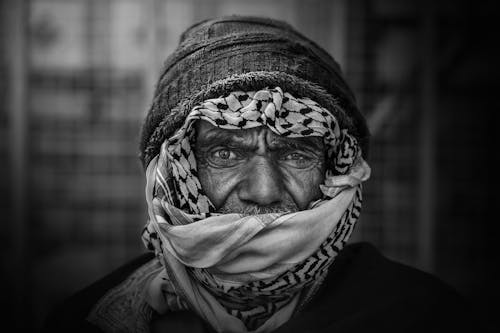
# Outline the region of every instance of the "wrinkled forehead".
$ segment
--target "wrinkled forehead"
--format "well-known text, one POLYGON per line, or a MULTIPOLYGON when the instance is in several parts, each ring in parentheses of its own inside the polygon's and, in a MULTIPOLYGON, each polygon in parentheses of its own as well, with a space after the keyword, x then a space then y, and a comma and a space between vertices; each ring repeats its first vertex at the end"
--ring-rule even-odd
POLYGON ((260 144, 264 144, 270 148, 298 148, 305 147, 320 151, 324 150, 323 138, 318 136, 296 137, 292 137, 280 135, 272 131, 269 127, 262 125, 257 127, 245 129, 225 129, 217 127, 206 121, 202 120, 197 120, 194 125, 194 132, 196 147, 201 148, 216 145, 253 146, 260 144))

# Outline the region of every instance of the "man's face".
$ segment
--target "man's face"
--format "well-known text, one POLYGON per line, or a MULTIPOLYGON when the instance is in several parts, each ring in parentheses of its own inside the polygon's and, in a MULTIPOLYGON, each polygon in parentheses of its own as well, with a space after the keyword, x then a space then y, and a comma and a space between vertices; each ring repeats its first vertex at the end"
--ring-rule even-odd
POLYGON ((318 137, 288 138, 277 135, 265 126, 244 130, 226 130, 216 127, 205 121, 197 121, 196 126, 196 137, 195 152, 198 168, 198 176, 203 189, 218 211, 224 213, 256 214, 274 212, 294 211, 306 209, 309 203, 321 196, 319 185, 324 181, 325 167, 325 151, 322 139, 318 137))

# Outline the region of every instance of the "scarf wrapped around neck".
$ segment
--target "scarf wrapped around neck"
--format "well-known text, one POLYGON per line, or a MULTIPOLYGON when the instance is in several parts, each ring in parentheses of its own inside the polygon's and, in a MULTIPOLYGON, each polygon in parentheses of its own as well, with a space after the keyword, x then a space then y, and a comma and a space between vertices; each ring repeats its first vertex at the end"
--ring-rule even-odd
POLYGON ((193 108, 182 127, 162 145, 160 154, 148 164, 146 192, 149 219, 142 236, 145 245, 156 254, 164 268, 148 284, 147 301, 159 314, 185 309, 194 311, 218 332, 268 332, 283 324, 306 303, 318 288, 335 258, 350 236, 361 210, 361 183, 370 177, 370 169, 363 159, 356 139, 340 127, 333 114, 308 98, 296 98, 276 87, 250 92, 236 91, 226 96, 208 100, 193 108), (247 129, 265 125, 277 134, 292 138, 311 136, 322 137, 326 148, 327 171, 321 189, 323 197, 310 204, 307 210, 289 213, 273 213, 247 216, 239 214, 218 214, 203 190, 197 175, 196 161, 192 147, 195 137, 194 122, 202 119, 222 129, 247 129))

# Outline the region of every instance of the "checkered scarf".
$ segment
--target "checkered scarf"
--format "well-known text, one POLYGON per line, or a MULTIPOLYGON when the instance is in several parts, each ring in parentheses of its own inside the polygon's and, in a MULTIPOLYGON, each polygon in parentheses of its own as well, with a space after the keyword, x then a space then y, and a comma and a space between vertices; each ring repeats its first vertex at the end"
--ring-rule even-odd
POLYGON ((341 128, 333 114, 308 98, 296 98, 277 87, 253 92, 236 91, 224 97, 208 100, 193 108, 182 127, 162 145, 160 154, 151 161, 147 170, 146 196, 148 204, 149 219, 142 236, 147 247, 155 252, 166 268, 149 284, 148 301, 159 313, 189 308, 195 311, 218 331, 230 332, 269 331, 284 323, 306 302, 320 285, 335 257, 347 241, 361 210, 361 182, 369 178, 369 166, 363 161, 357 141, 346 130, 341 128), (217 214, 213 205, 205 194, 197 177, 196 161, 192 147, 195 137, 194 122, 202 119, 222 129, 244 129, 266 126, 279 135, 293 138, 309 136, 322 137, 327 148, 327 170, 324 184, 320 186, 323 197, 309 205, 308 210, 292 213, 276 213, 247 216, 236 214, 217 214))

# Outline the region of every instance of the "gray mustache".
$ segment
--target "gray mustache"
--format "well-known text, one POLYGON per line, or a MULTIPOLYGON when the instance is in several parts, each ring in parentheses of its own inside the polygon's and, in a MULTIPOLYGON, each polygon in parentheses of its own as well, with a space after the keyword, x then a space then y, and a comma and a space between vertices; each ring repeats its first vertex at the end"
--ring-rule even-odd
POLYGON ((291 202, 285 202, 278 205, 265 206, 253 205, 243 205, 227 204, 220 208, 217 212, 223 214, 228 214, 235 213, 245 215, 253 215, 275 213, 289 213, 298 211, 298 208, 295 203, 291 202))

